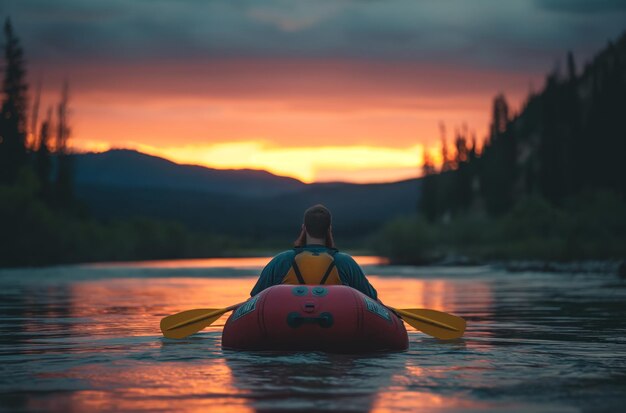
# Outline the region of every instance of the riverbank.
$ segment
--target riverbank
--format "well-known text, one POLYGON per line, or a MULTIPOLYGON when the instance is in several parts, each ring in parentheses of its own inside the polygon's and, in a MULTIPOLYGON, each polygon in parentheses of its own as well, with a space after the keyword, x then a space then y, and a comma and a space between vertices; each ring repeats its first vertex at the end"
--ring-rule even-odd
MULTIPOLYGON (((553 261, 531 260, 511 260, 489 261, 482 261, 463 256, 448 256, 442 260, 428 265, 431 266, 489 266, 495 269, 502 269, 509 272, 527 272, 531 271, 536 272, 564 273, 579 274, 587 273, 592 274, 616 274, 626 279, 626 259, 622 260, 582 260, 565 262, 553 261)), ((391 265, 395 264, 391 261, 391 265)))
POLYGON ((175 222, 137 217, 121 220, 100 221, 92 217, 84 206, 77 202, 61 205, 43 200, 39 195, 39 184, 30 174, 25 174, 23 180, 14 186, 0 186, 0 267, 40 266, 96 262, 127 261, 208 257, 246 256, 259 247, 252 240, 193 230, 175 222))
POLYGON ((494 218, 475 212, 469 212, 433 222, 419 215, 400 217, 386 225, 380 232, 373 243, 376 254, 389 257, 391 262, 401 264, 445 264, 447 260, 459 263, 516 263, 506 265, 513 269, 519 268, 558 269, 565 264, 573 268, 610 267, 626 258, 626 202, 614 193, 596 192, 572 199, 566 206, 556 207, 539 198, 529 198, 522 201, 509 213, 494 218), (600 262, 608 264, 591 264, 600 262))

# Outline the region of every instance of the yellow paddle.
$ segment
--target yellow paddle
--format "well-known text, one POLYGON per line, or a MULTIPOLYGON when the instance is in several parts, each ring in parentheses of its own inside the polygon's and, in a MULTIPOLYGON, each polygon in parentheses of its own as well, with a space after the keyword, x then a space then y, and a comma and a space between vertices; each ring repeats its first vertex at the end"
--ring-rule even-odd
POLYGON ((396 312, 407 324, 424 333, 439 339, 446 340, 460 338, 464 334, 466 326, 466 322, 463 318, 444 312, 428 309, 395 309, 389 306, 388 308, 396 312))
MULTIPOLYGON (((416 329, 434 337, 445 340, 458 338, 462 336, 465 330, 466 323, 464 319, 444 312, 426 309, 396 309, 387 307, 400 315, 405 322, 416 329)), ((160 322, 161 331, 165 337, 178 339, 186 337, 199 331, 212 324, 224 314, 237 308, 244 303, 240 303, 221 309, 197 309, 184 311, 164 318, 160 322)))
POLYGON ((168 316, 162 319, 160 323, 160 327, 162 332, 165 337, 179 339, 184 338, 197 332, 212 324, 224 314, 235 309, 243 303, 239 303, 222 309, 197 309, 189 310, 168 316))

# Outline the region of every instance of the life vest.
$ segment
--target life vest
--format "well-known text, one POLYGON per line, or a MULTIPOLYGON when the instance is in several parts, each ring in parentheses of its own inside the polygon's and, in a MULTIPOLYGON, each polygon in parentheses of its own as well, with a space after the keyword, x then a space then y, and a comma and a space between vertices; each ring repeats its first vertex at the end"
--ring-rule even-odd
POLYGON ((334 256, 337 250, 331 250, 331 253, 325 252, 318 252, 296 249, 296 253, 293 259, 291 267, 283 279, 282 284, 290 284, 295 285, 300 284, 317 285, 321 284, 334 285, 343 285, 335 265, 334 256))

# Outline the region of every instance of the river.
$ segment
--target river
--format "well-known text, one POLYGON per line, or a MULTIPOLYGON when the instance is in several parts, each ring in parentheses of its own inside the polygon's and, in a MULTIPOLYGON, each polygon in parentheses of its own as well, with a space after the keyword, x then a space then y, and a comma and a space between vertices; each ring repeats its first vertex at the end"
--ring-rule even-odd
POLYGON ((163 339, 159 329, 160 318, 186 309, 225 307, 245 299, 267 258, 218 259, 66 266, 32 269, 0 269, 0 411, 21 412, 271 412, 473 412, 492 411, 521 412, 614 412, 626 405, 626 281, 609 274, 559 274, 528 272, 510 273, 494 267, 400 267, 382 265, 376 257, 357 257, 384 302, 398 308, 432 308, 465 317, 469 325, 464 338, 444 343, 410 328, 408 352, 358 355, 315 353, 253 353, 222 350, 220 340, 224 317, 202 332, 183 340, 163 339))

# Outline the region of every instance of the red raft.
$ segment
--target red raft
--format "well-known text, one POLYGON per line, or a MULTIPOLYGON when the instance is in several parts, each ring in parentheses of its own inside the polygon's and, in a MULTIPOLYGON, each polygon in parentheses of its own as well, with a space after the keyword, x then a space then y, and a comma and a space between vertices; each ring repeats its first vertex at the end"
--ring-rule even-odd
POLYGON ((405 350, 408 346, 408 336, 402 321, 390 310, 356 290, 342 285, 321 286, 301 285, 278 285, 269 288, 256 295, 235 310, 226 322, 222 337, 222 346, 227 349, 248 350, 319 350, 333 352, 363 352, 389 350, 394 351, 405 350))

